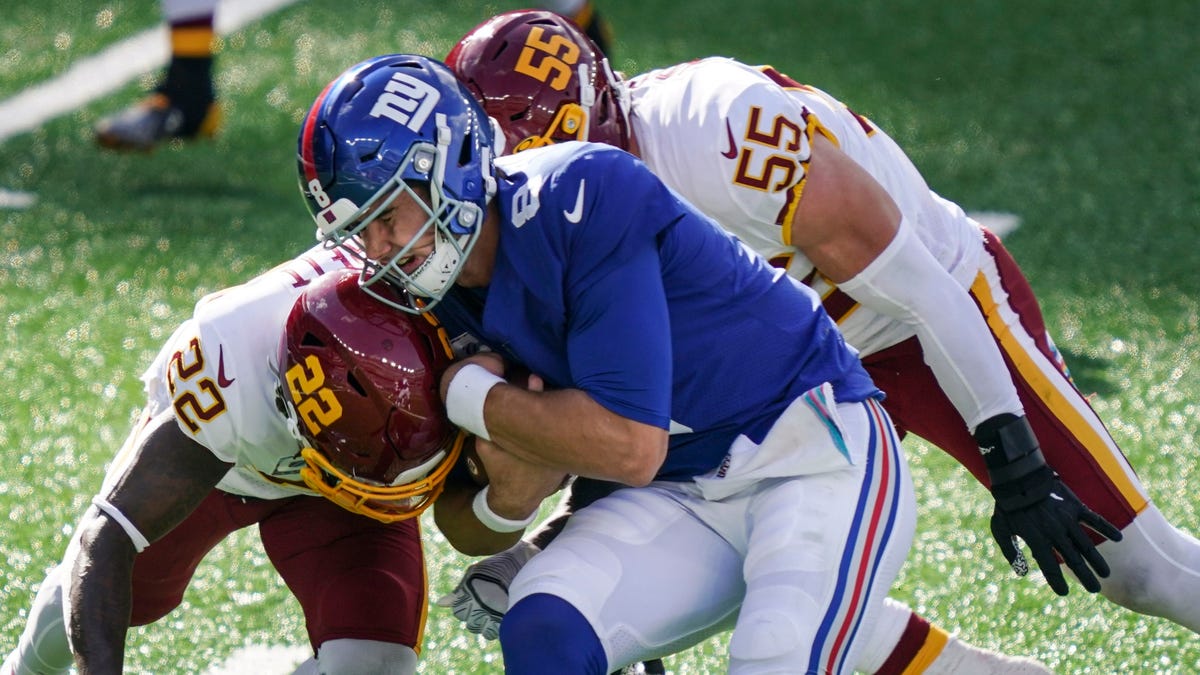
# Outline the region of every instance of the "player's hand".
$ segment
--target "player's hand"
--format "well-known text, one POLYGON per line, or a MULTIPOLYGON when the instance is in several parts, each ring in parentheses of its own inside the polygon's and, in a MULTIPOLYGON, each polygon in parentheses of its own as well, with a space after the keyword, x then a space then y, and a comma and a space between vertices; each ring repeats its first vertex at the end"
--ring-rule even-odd
POLYGON ((531 543, 521 540, 511 548, 470 565, 455 588, 436 602, 438 606, 451 608, 455 617, 464 623, 469 632, 481 635, 488 640, 497 639, 500 623, 508 606, 508 590, 512 580, 525 564, 539 549, 531 543))
MULTIPOLYGON (((482 465, 483 472, 487 476, 491 494, 489 501, 494 508, 510 508, 512 512, 500 514, 519 520, 522 511, 527 514, 538 508, 543 499, 562 488, 569 477, 564 472, 537 465, 523 460, 492 442, 476 437, 474 448, 475 455, 482 465)), ((531 391, 540 392, 544 390, 544 382, 541 377, 526 371, 509 368, 509 376, 521 380, 520 385, 531 391)))
POLYGON ((494 443, 476 437, 474 449, 488 477, 490 494, 488 501, 491 507, 498 515, 515 520, 520 520, 538 509, 544 499, 561 489, 568 477, 564 472, 525 461, 494 443))
POLYGON ((480 366, 497 376, 504 377, 508 366, 504 358, 494 352, 483 351, 454 362, 443 372, 440 382, 440 388, 439 392, 442 400, 446 401, 449 385, 458 371, 467 365, 471 364, 480 366))
POLYGON ((1064 597, 1069 591, 1058 558, 1074 573, 1088 592, 1100 591, 1099 579, 1109 576, 1109 567, 1090 537, 1090 530, 1117 542, 1122 538, 1120 531, 1081 502, 1046 463, 1026 418, 1004 415, 985 421, 975 433, 986 461, 996 503, 991 522, 992 533, 1007 561, 1018 576, 1025 576, 1030 568, 1019 546, 1018 538, 1027 545, 1051 588, 1064 597))

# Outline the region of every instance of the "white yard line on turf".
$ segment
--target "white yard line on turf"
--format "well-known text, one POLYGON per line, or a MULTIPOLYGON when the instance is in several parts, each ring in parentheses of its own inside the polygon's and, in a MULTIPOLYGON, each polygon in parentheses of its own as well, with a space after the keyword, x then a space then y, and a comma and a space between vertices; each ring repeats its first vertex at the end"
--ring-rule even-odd
MULTIPOLYGON (((163 24, 113 45, 98 54, 77 61, 65 72, 57 77, 27 89, 9 99, 0 102, 0 142, 18 134, 34 130, 50 120, 73 111, 123 86, 140 75, 165 65, 168 57, 168 34, 163 24)), ((217 7, 215 30, 223 36, 298 0, 226 0, 217 7)))
POLYGON ((33 205, 37 200, 36 194, 20 191, 16 191, 0 187, 0 209, 12 209, 17 210, 26 209, 33 205))

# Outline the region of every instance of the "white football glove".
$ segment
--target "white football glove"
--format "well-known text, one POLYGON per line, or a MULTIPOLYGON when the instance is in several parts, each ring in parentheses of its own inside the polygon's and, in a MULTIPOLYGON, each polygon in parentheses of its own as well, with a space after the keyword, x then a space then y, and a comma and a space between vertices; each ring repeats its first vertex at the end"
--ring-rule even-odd
POLYGON ((437 602, 438 606, 451 608, 455 617, 464 622, 469 632, 481 635, 487 640, 497 640, 500 623, 508 607, 508 591, 510 583, 520 570, 540 549, 532 543, 521 540, 511 548, 468 566, 462 578, 452 592, 440 598, 437 602))

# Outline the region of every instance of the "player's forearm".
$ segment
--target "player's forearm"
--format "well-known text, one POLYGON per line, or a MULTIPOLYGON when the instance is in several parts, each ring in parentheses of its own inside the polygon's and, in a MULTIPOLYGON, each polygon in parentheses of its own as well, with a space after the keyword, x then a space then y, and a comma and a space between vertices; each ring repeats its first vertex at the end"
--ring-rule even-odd
POLYGON ((888 193, 868 172, 822 137, 813 138, 812 158, 807 183, 792 228, 792 242, 827 276, 861 305, 913 327, 929 364, 940 385, 970 428, 1002 412, 1019 415, 1023 412, 1012 380, 992 335, 973 298, 922 243, 915 228, 888 193))
POLYGON ((70 572, 74 580, 68 584, 67 622, 69 642, 74 654, 77 669, 80 674, 118 674, 122 672, 125 639, 130 619, 132 569, 135 552, 129 539, 119 526, 103 515, 88 518, 81 526, 80 548, 70 572))
POLYGON ((571 389, 546 392, 531 392, 512 386, 497 386, 489 393, 484 410, 488 430, 497 445, 526 461, 560 470, 567 473, 637 486, 651 481, 664 461, 669 438, 665 430, 625 418, 606 409, 581 390, 571 389))
POLYGON ((865 306, 912 326, 921 344, 925 359, 945 393, 972 430, 982 421, 1003 413, 1022 415, 1023 411, 1009 372, 985 320, 971 296, 928 252, 908 225, 902 225, 895 240, 866 270, 841 285, 843 290, 865 306))
POLYGON ((473 556, 488 555, 502 551, 510 547, 519 540, 524 530, 509 532, 498 532, 488 528, 475 516, 471 503, 481 488, 468 481, 457 481, 452 484, 448 482, 445 489, 434 504, 433 513, 435 524, 453 547, 461 553, 473 556))

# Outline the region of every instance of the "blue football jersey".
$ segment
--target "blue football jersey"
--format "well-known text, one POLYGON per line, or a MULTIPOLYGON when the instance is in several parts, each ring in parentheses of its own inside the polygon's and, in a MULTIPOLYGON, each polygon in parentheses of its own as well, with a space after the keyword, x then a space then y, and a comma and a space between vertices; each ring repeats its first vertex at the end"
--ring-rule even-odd
POLYGON ((685 480, 718 466, 738 433, 759 442, 776 418, 797 396, 824 382, 830 382, 839 403, 881 396, 812 291, 773 267, 671 191, 634 156, 609 146, 571 141, 498 159, 501 230, 492 280, 486 289, 455 289, 438 308, 438 315, 452 330, 465 331, 543 377, 549 386, 581 389, 614 413, 671 431, 670 448, 658 479, 685 480))

